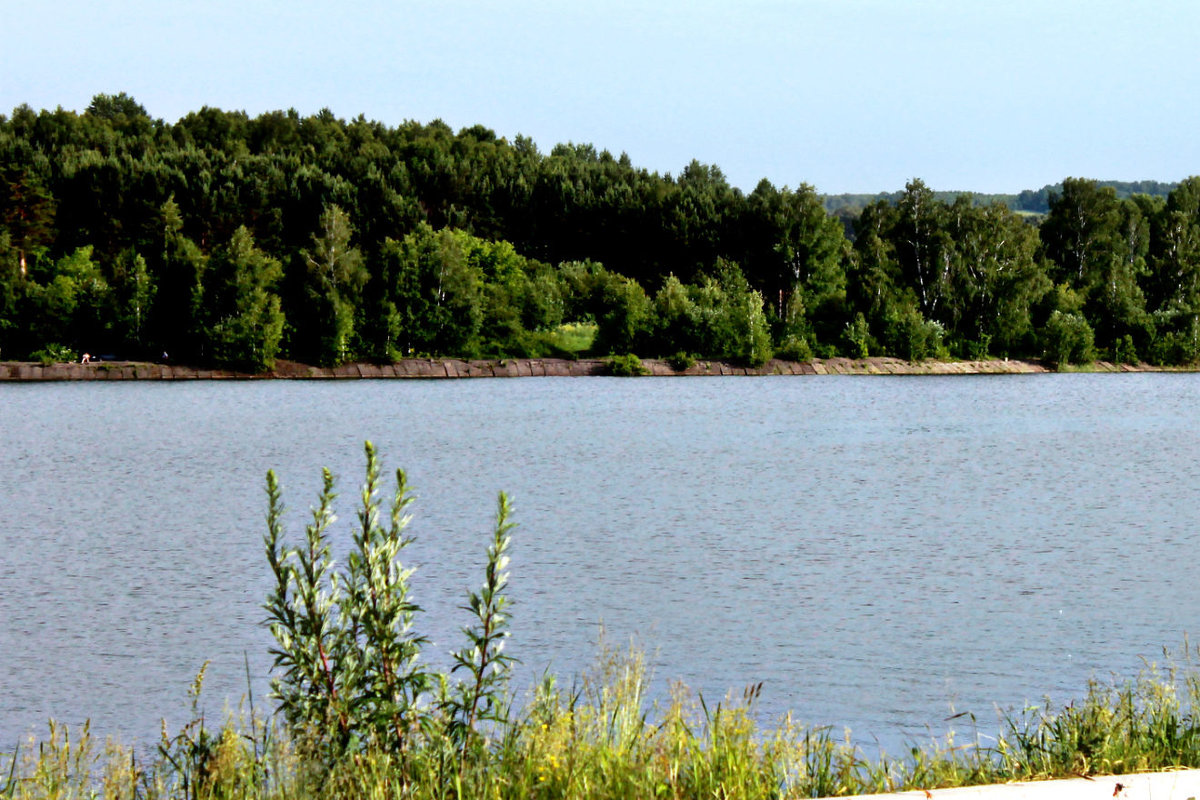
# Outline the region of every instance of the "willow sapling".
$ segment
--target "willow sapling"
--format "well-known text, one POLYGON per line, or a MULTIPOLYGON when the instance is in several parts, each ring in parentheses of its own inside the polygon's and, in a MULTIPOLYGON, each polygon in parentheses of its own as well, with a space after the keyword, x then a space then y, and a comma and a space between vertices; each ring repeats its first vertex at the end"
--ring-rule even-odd
POLYGON ((416 737, 437 738, 440 731, 458 745, 461 760, 480 723, 505 720, 507 680, 513 660, 502 649, 508 634, 507 566, 511 534, 508 499, 501 493, 496 527, 487 554, 486 577, 480 591, 469 593, 467 608, 476 621, 464 629, 468 646, 453 654, 455 672, 464 670, 468 677, 450 689, 450 675, 426 669, 419 656, 427 639, 415 632, 414 619, 421 608, 410 599, 410 581, 415 569, 404 566, 400 557, 413 538, 406 533, 412 499, 404 470, 398 470, 384 519, 379 461, 373 444, 366 442, 366 472, 351 549, 341 568, 332 556, 329 531, 334 522, 335 481, 329 469, 323 470, 323 488, 300 547, 283 543, 283 508, 279 483, 273 471, 267 475, 268 512, 265 550, 276 583, 265 604, 275 642, 273 691, 289 727, 321 758, 331 763, 356 750, 403 754, 416 744, 416 737))

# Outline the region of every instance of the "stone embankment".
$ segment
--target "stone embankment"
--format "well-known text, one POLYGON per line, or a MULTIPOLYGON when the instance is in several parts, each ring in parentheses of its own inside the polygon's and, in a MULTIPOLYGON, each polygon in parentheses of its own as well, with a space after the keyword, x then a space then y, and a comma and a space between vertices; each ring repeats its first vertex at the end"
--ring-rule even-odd
MULTIPOLYGON (((272 372, 254 374, 143 362, 109 362, 45 365, 21 362, 0 362, 0 381, 170 380, 355 379, 438 379, 492 377, 570 377, 606 375, 607 365, 604 359, 500 359, 496 360, 408 359, 389 365, 351 364, 327 368, 280 361, 272 372)), ((700 361, 685 371, 675 371, 666 361, 647 359, 641 363, 654 376, 868 375, 991 374, 1039 373, 1051 371, 1037 362, 995 359, 978 361, 932 361, 910 362, 895 358, 880 357, 861 359, 833 358, 801 363, 773 360, 758 369, 714 361, 700 361)), ((1096 362, 1086 369, 1101 372, 1144 371, 1151 368, 1096 362)))

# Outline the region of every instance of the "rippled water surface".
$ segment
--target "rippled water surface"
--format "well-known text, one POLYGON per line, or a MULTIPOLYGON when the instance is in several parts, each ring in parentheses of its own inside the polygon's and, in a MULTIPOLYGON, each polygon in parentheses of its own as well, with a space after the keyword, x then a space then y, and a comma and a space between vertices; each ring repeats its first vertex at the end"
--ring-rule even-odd
POLYGON ((943 718, 961 710, 994 721, 994 709, 1077 694, 1089 676, 1127 675, 1198 629, 1197 518, 1200 514, 1200 375, 1045 375, 1016 376, 604 379, 0 385, 0 750, 52 717, 144 742, 185 720, 187 686, 203 662, 212 660, 204 693, 210 715, 237 704, 249 685, 263 704, 269 664, 261 604, 269 584, 262 548, 265 471, 279 472, 296 534, 319 487, 321 465, 341 476, 346 522, 362 475, 362 441, 375 440, 388 465, 406 467, 415 490, 415 590, 435 661, 458 643, 463 593, 477 583, 498 489, 511 494, 518 514, 513 564, 513 641, 524 683, 549 668, 568 679, 592 662, 600 623, 618 643, 634 635, 652 656, 655 692, 678 678, 712 698, 762 680, 764 717, 792 710, 800 721, 851 726, 858 740, 897 743, 944 727, 943 718))

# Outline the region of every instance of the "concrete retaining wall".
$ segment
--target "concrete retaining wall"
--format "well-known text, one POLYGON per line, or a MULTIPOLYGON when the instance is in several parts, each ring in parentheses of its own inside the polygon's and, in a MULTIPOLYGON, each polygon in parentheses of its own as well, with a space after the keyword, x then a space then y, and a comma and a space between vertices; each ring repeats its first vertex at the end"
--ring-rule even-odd
MULTIPOLYGON (((133 362, 110 362, 42 365, 22 362, 0 362, 0 381, 175 380, 250 380, 275 379, 324 380, 364 379, 443 379, 489 377, 574 377, 606 374, 604 359, 503 359, 499 360, 407 359, 390 365, 350 364, 329 368, 280 361, 272 372, 257 375, 224 370, 213 370, 173 365, 133 362)), ((758 376, 775 375, 884 374, 903 375, 926 374, 1004 374, 1048 372, 1047 368, 1037 362, 1000 360, 948 362, 936 361, 911 362, 888 357, 860 359, 834 358, 801 363, 773 360, 756 369, 717 361, 700 361, 686 371, 676 372, 666 361, 647 359, 641 361, 653 376, 758 376)), ((1091 371, 1116 372, 1145 371, 1151 368, 1098 362, 1088 366, 1091 371)))

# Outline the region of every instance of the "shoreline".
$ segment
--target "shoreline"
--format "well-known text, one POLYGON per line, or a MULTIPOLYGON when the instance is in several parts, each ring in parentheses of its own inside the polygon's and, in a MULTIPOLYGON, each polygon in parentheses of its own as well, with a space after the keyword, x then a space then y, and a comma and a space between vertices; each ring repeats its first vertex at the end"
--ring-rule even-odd
MULTIPOLYGON (((393 364, 352 363, 334 367, 321 367, 280 360, 273 371, 257 374, 147 362, 113 361, 84 364, 60 363, 46 366, 32 362, 0 362, 0 382, 33 382, 115 380, 264 380, 437 379, 605 376, 607 359, 493 359, 471 360, 447 359, 405 359, 393 364)), ((834 358, 800 362, 772 360, 757 369, 718 361, 699 360, 689 369, 677 372, 664 360, 644 358, 641 362, 651 377, 809 375, 923 375, 1036 374, 1056 371, 1036 361, 993 359, 974 361, 908 361, 891 357, 873 357, 862 359, 834 358)), ((1174 368, 1094 362, 1081 367, 1071 367, 1071 371, 1100 372, 1155 372, 1182 371, 1174 368)))

